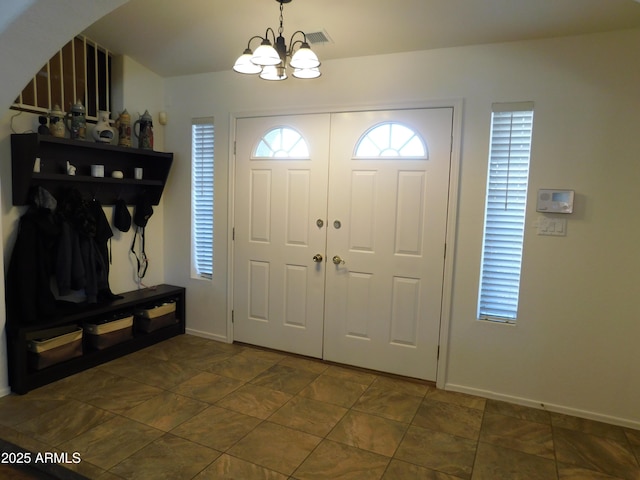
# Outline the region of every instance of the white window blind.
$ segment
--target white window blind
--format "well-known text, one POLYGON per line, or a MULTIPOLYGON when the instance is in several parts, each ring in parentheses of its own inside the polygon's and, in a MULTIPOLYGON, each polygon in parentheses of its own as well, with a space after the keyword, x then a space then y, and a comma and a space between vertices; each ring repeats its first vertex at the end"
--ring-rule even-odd
POLYGON ((514 323, 517 317, 525 221, 525 213, 533 121, 533 102, 524 102, 516 104, 493 104, 492 115, 489 162, 479 299, 478 318, 514 323))
POLYGON ((213 215, 214 195, 214 125, 213 118, 192 119, 192 276, 211 279, 213 274, 213 239, 214 219, 213 215))

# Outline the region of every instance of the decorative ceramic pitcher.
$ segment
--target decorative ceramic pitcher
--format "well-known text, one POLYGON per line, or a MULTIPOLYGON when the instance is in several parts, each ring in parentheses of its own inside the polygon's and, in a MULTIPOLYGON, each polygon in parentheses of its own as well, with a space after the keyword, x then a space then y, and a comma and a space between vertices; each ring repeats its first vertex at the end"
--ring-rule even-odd
POLYGON ((65 123, 68 130, 69 130, 71 139, 84 139, 86 132, 86 126, 85 109, 80 100, 77 100, 75 104, 71 106, 70 112, 65 117, 65 123))
POLYGON ((65 134, 64 115, 59 105, 54 105, 53 109, 49 113, 49 130, 52 135, 60 138, 64 138, 65 134))
POLYGON ((114 136, 114 129, 110 125, 110 118, 109 120, 110 112, 108 111, 99 111, 98 116, 98 120, 94 128, 93 133, 93 137, 96 142, 103 143, 109 143, 113 140, 114 136))
POLYGON ((135 121, 134 126, 134 133, 138 140, 138 147, 144 149, 153 149, 153 143, 154 139, 153 134, 153 129, 152 118, 147 109, 145 112, 139 119, 135 121), (139 125, 139 133, 135 130, 136 125, 139 125))
POLYGON ((115 123, 115 127, 117 128, 119 137, 118 142, 118 146, 131 147, 131 118, 129 113, 125 109, 119 116, 115 123))

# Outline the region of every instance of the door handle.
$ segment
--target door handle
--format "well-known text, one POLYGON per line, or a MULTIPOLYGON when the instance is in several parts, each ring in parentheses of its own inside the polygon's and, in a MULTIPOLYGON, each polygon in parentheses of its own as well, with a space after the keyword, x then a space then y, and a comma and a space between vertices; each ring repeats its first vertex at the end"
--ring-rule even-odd
POLYGON ((323 256, 321 254, 317 254, 313 256, 313 260, 315 263, 319 263, 323 261, 323 256))
POLYGON ((332 262, 336 265, 345 264, 345 262, 340 256, 336 255, 332 258, 332 262))

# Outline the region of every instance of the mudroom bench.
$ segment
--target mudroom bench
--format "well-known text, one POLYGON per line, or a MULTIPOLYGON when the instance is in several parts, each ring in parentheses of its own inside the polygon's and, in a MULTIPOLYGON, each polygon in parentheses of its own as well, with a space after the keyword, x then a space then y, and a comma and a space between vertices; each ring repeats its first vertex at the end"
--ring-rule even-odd
POLYGON ((109 302, 90 305, 72 305, 60 309, 58 314, 46 322, 35 325, 21 325, 13 319, 8 318, 6 330, 9 374, 9 380, 12 391, 20 394, 109 361, 178 335, 185 333, 185 288, 165 284, 124 293, 121 298, 109 302), (114 328, 118 325, 128 325, 120 330, 114 328))

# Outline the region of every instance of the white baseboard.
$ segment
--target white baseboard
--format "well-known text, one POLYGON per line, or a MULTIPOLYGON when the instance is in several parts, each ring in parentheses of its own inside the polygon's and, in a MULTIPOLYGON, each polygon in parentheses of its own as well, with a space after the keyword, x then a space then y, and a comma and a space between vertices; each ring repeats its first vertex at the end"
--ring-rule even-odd
POLYGON ((214 340, 219 341, 225 343, 232 343, 226 336, 213 334, 206 332, 188 328, 186 330, 186 334, 214 340))
POLYGON ((3 397, 8 395, 11 393, 11 389, 10 386, 7 386, 0 389, 0 397, 3 397))
POLYGON ((510 403, 573 416, 629 428, 633 429, 640 430, 640 421, 622 418, 574 408, 563 405, 551 404, 531 399, 501 394, 495 392, 484 390, 453 384, 445 384, 444 390, 453 391, 510 403))

